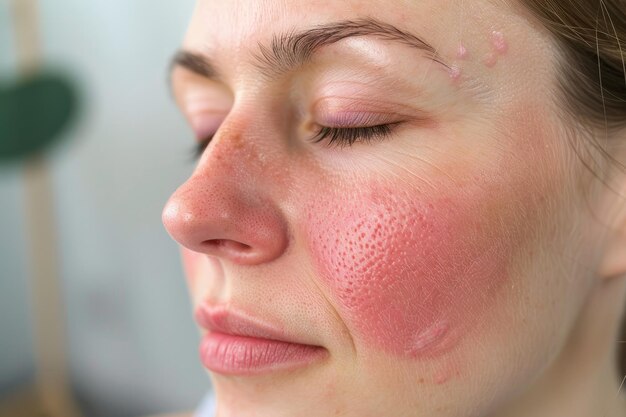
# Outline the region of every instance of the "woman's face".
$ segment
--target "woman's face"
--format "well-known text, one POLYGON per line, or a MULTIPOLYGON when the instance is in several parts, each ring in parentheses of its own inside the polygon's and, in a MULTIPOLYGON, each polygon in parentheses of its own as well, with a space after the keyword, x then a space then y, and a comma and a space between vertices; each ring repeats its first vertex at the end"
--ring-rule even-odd
POLYGON ((192 54, 180 55, 172 77, 176 99, 199 140, 212 137, 192 176, 173 194, 164 211, 165 226, 182 247, 184 262, 198 322, 206 329, 200 356, 212 375, 218 397, 218 416, 483 416, 501 409, 529 386, 560 351, 591 283, 590 274, 579 265, 594 265, 595 255, 585 250, 592 240, 574 179, 579 173, 553 99, 556 87, 555 51, 545 35, 516 8, 498 1, 343 1, 317 0, 229 1, 199 0, 183 49, 192 54))

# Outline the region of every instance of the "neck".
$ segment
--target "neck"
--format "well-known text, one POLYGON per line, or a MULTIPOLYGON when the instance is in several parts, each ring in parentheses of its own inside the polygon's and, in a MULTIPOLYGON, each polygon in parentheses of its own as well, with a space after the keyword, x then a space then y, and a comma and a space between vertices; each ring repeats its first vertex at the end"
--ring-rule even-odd
POLYGON ((624 376, 618 373, 617 357, 619 328, 626 291, 626 279, 614 279, 598 284, 588 299, 564 348, 555 361, 538 381, 500 416, 507 417, 622 417, 626 415, 626 383, 623 382, 624 376))

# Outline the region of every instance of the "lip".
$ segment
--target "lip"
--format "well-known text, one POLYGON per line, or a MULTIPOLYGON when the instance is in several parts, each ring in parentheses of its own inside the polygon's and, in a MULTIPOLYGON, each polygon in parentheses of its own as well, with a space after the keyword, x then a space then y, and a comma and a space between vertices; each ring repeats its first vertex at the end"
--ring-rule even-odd
POLYGON ((195 313, 195 317, 198 324, 207 331, 200 344, 200 357, 203 364, 209 370, 220 374, 246 376, 294 369, 304 367, 324 357, 327 352, 324 347, 308 344, 296 337, 286 334, 283 329, 236 310, 222 306, 211 306, 205 305, 198 308, 195 313))

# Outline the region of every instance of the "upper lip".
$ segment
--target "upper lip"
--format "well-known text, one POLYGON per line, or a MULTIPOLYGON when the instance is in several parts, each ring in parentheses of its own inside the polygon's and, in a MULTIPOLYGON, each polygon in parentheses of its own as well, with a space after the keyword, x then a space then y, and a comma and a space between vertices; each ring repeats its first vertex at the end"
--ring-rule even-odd
POLYGON ((279 326, 274 325, 230 307, 224 306, 200 305, 195 312, 195 318, 199 326, 209 331, 227 334, 231 335, 265 339, 298 344, 308 344, 308 343, 296 340, 296 338, 289 335, 279 326))

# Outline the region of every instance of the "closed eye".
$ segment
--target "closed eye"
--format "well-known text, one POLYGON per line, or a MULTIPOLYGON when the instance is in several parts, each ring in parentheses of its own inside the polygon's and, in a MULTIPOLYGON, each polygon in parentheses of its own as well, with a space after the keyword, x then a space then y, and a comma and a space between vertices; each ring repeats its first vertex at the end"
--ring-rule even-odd
POLYGON ((400 123, 398 122, 391 123, 365 127, 335 128, 331 127, 321 127, 320 131, 310 140, 315 143, 325 142, 329 146, 337 146, 341 147, 350 146, 358 142, 363 142, 368 143, 373 141, 385 139, 391 135, 394 127, 400 123))
MULTIPOLYGON (((363 142, 368 143, 374 141, 386 139, 393 133, 393 128, 401 123, 397 122, 365 127, 336 128, 330 127, 321 127, 319 131, 311 140, 314 143, 326 142, 327 146, 349 147, 358 142, 363 142)), ((202 155, 210 143, 213 138, 213 135, 203 139, 193 146, 192 152, 194 160, 198 160, 202 155)))
POLYGON ((201 140, 195 144, 192 148, 192 152, 193 160, 196 161, 200 158, 210 143, 213 138, 213 135, 210 136, 201 140))

